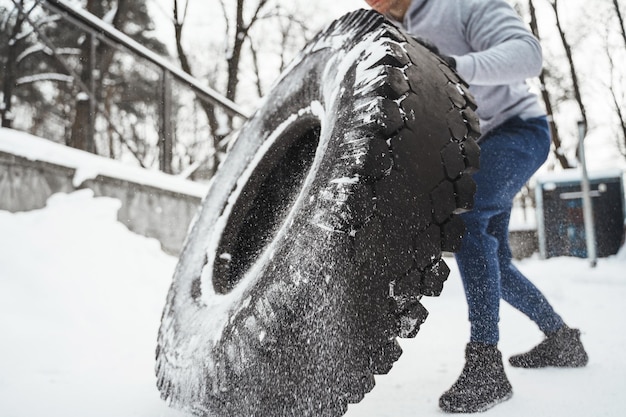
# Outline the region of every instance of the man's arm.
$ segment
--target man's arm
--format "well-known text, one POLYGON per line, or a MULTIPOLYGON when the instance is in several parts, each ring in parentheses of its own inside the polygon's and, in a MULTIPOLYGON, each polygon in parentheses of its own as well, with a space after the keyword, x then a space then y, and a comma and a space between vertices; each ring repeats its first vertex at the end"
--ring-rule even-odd
POLYGON ((519 82, 536 76, 540 73, 542 66, 542 50, 539 42, 526 27, 515 10, 502 0, 468 1, 465 6, 473 8, 468 16, 465 35, 468 42, 475 52, 460 56, 453 56, 456 62, 456 68, 460 75, 468 82, 475 85, 499 85, 519 82))

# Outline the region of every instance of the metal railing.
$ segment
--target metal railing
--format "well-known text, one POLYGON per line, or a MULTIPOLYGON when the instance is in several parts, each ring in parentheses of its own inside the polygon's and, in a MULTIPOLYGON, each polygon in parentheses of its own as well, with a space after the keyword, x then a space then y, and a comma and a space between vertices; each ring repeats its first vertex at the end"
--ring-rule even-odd
POLYGON ((58 14, 68 21, 102 40, 106 39, 117 45, 123 46, 134 53, 146 59, 161 68, 162 71, 187 84, 196 93, 212 103, 222 107, 232 115, 247 118, 246 112, 233 102, 224 97, 214 90, 201 84, 198 80, 173 65, 162 57, 154 53, 115 28, 86 11, 72 6, 61 0, 43 0, 39 3, 50 11, 58 14))
MULTIPOLYGON (((61 17, 90 36, 90 54, 95 58, 96 40, 104 42, 117 49, 124 48, 132 54, 148 61, 160 71, 159 152, 159 168, 166 172, 170 172, 173 139, 172 122, 172 82, 176 81, 191 90, 197 98, 212 104, 218 107, 231 116, 238 117, 245 120, 249 117, 244 110, 234 103, 167 60, 163 57, 153 52, 117 29, 83 9, 75 7, 62 0, 36 0, 37 3, 48 11, 61 17)), ((93 138, 95 133, 95 116, 97 108, 94 80, 95 66, 95 59, 89 60, 91 78, 91 82, 83 83, 77 73, 72 75, 80 87, 88 96, 90 111, 89 124, 86 128, 89 135, 93 138)), ((43 33, 37 33, 41 41, 54 52, 55 48, 43 33)), ((72 74, 73 70, 66 65, 66 70, 72 74)), ((30 25, 36 29, 35 23, 29 21, 30 25)), ((19 8, 19 3, 13 2, 19 8)))

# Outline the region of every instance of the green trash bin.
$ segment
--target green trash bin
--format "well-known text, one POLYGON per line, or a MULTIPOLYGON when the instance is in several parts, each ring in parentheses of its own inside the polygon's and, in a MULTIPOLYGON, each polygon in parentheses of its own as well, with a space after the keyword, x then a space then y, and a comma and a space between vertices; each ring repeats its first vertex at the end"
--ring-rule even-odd
MULTIPOLYGON (((537 179, 536 193, 537 211, 537 230, 540 255, 544 258, 563 256, 587 257, 581 182, 581 173, 577 170, 568 170, 562 172, 543 175, 537 179)), ((590 193, 593 209, 593 216, 595 228, 595 238, 597 257, 604 257, 616 254, 623 243, 625 219, 624 184, 623 178, 624 174, 621 170, 610 170, 589 173, 590 193)))

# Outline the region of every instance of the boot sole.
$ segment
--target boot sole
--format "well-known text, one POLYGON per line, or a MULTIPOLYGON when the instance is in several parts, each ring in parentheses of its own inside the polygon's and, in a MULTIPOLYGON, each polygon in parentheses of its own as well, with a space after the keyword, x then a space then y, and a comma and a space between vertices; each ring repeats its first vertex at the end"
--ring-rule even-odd
POLYGON ((565 362, 561 363, 531 364, 533 363, 521 363, 516 361, 512 358, 509 358, 509 364, 513 367, 517 368, 530 369, 536 369, 552 367, 559 368, 580 368, 585 367, 588 363, 588 359, 581 359, 580 361, 576 362, 571 361, 566 363, 565 362))
POLYGON ((445 408, 441 403, 440 407, 444 412, 452 414, 461 413, 477 413, 486 411, 490 409, 499 404, 508 400, 513 396, 513 392, 511 391, 506 394, 506 395, 491 402, 475 408, 469 408, 457 407, 455 408, 446 406, 445 408))

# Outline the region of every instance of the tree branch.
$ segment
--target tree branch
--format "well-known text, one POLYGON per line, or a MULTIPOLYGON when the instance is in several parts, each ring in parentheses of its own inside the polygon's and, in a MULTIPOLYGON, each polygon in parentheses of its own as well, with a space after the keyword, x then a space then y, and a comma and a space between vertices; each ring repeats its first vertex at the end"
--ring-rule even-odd
MULTIPOLYGON (((566 38, 565 33, 562 26, 558 9, 558 0, 548 0, 553 9, 555 14, 557 29, 558 29, 562 44, 566 54, 569 65, 573 88, 575 98, 580 110, 582 121, 587 128, 589 126, 585 107, 583 102, 576 70, 573 59, 572 49, 566 38)), ((581 157, 579 156, 577 150, 577 157, 581 157)))
MULTIPOLYGON (((545 105, 550 127, 551 135, 554 146, 553 152, 561 167, 565 169, 572 168, 570 163, 564 154, 562 147, 562 144, 554 116, 551 97, 546 85, 546 72, 543 67, 539 76, 541 94, 545 105)), ((536 11, 532 0, 528 0, 529 11, 531 20, 530 23, 531 30, 536 38, 539 40, 541 39, 538 27, 538 23, 536 15, 536 11)))

